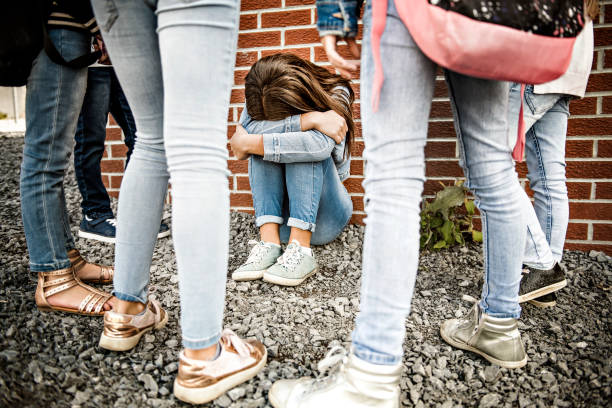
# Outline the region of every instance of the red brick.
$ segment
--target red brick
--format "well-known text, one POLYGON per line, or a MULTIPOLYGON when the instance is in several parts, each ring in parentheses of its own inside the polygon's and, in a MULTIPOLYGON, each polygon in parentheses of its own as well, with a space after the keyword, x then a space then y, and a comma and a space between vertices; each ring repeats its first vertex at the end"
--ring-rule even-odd
POLYGON ((423 193, 424 196, 434 196, 437 192, 442 190, 445 186, 454 184, 454 180, 449 179, 445 180, 426 180, 424 184, 424 188, 423 193))
POLYGON ((112 144, 114 145, 110 145, 111 151, 111 156, 114 158, 122 158, 126 157, 126 156, 128 149, 126 145, 124 144, 112 144))
POLYGON ((568 227, 566 235, 566 239, 575 240, 586 240, 588 237, 588 224, 584 223, 575 223, 569 222, 568 227))
POLYGON ((351 151, 351 155, 360 157, 363 155, 363 151, 365 147, 364 142, 361 141, 357 142, 354 141, 352 144, 351 151))
POLYGON ((600 6, 600 10, 602 10, 604 11, 604 23, 612 23, 612 4, 608 4, 603 7, 603 9, 600 6))
POLYGON ((590 77, 588 82, 586 92, 599 92, 608 91, 612 90, 612 73, 591 73, 590 77))
POLYGON ((236 67, 250 66, 256 62, 257 60, 257 52, 255 51, 252 51, 248 52, 237 52, 236 55, 236 67))
POLYGON ((358 160, 353 158, 351 161, 350 168, 350 174, 353 175, 363 175, 364 167, 364 161, 362 160, 358 160))
POLYGON ((596 114, 597 97, 590 97, 592 98, 587 98, 572 100, 570 104, 570 109, 571 115, 587 115, 596 114))
POLYGON ((574 202, 569 202, 570 212, 570 219, 581 219, 604 220, 612 220, 612 203, 574 202))
POLYGON ((101 168, 102 173, 122 173, 124 170, 124 161, 122 160, 116 160, 108 159, 106 160, 102 160, 100 164, 101 168))
POLYGON ((282 0, 241 0, 241 11, 247 11, 259 9, 278 8, 282 6, 282 0))
POLYGON ((447 87, 445 81, 446 80, 441 79, 435 81, 434 93, 434 97, 447 97, 449 96, 447 87))
POLYGON ((249 193, 231 193, 230 196, 230 206, 239 207, 252 207, 253 205, 252 199, 252 195, 249 193))
POLYGON ((587 158, 589 157, 593 157, 593 140, 570 140, 572 139, 566 141, 566 157, 583 157, 587 158))
POLYGON ((353 214, 351 218, 351 223, 354 224, 364 225, 365 224, 364 220, 366 216, 365 214, 353 214))
POLYGON ((122 140, 122 136, 121 129, 119 128, 107 128, 106 131, 106 140, 111 141, 118 141, 122 140))
POLYGON ((604 54, 603 68, 612 68, 612 49, 603 50, 604 54))
MULTIPOLYGON (((597 143, 598 148, 597 149, 597 157, 601 157, 608 158, 612 157, 612 140, 598 140, 597 143)), ((612 167, 612 163, 610 163, 611 168, 612 167)))
POLYGON ((110 188, 114 189, 118 189, 120 188, 123 177, 122 175, 111 175, 110 178, 110 188))
POLYGON ((568 195, 570 199, 590 199, 591 193, 592 183, 586 182, 567 182, 568 195))
POLYGON ((280 31, 267 31, 265 32, 240 33, 238 37, 238 48, 248 48, 270 46, 280 46, 280 31))
POLYGON ((117 199, 119 198, 119 191, 108 191, 109 196, 117 199))
POLYGON ((612 27, 595 27, 594 32, 594 47, 604 46, 608 46, 612 44, 612 27))
POLYGON ((240 17, 240 24, 239 29, 242 30, 247 30, 256 29, 257 27, 257 14, 242 14, 240 17))
POLYGON ((603 162, 593 161, 575 162, 567 162, 566 172, 567 178, 612 178, 612 166, 610 162, 602 161, 603 162))
POLYGON ((118 125, 113 116, 111 115, 113 114, 109 114, 108 117, 108 125, 111 126, 118 126, 118 125))
POLYGON ((364 193, 364 190, 362 185, 363 179, 361 178, 356 178, 350 177, 343 182, 349 193, 364 193))
POLYGON ((262 50, 262 58, 267 56, 276 54, 281 53, 290 53, 295 55, 303 59, 310 60, 310 48, 306 47, 307 48, 294 48, 288 49, 266 50, 262 50))
POLYGON ((361 119, 360 103, 353 103, 352 108, 353 114, 353 118, 354 120, 361 119))
POLYGON ((289 30, 285 31, 285 45, 295 45, 302 44, 319 43, 319 36, 318 32, 316 28, 308 28, 306 29, 301 29, 289 30))
POLYGON ((228 125, 227 128, 227 138, 230 139, 232 137, 236 130, 236 125, 228 125))
POLYGON ((612 199, 612 182, 599 182, 595 183, 595 195, 596 199, 612 199))
POLYGON ((612 241, 612 224, 603 224, 593 223, 593 239, 596 241, 612 241))
POLYGON ((235 70, 234 73, 234 84, 237 85, 242 85, 245 83, 245 79, 249 71, 250 70, 235 70))
POLYGON ((317 0, 286 0, 285 5, 286 7, 291 6, 299 6, 311 4, 315 4, 315 1, 317 0))
POLYGON ((526 162, 522 161, 524 162, 517 162, 515 166, 516 171, 517 171, 519 179, 520 178, 525 178, 527 175, 527 167, 526 162))
POLYGON ((612 255, 612 245, 598 244, 592 244, 588 241, 582 243, 565 243, 565 250, 577 250, 585 252, 588 252, 592 250, 601 251, 609 255, 612 255))
POLYGON ((236 177, 237 185, 237 190, 250 190, 250 186, 249 177, 247 176, 238 176, 236 177))
POLYGON ((231 176, 229 176, 228 179, 228 186, 229 190, 233 190, 234 188, 234 178, 231 176))
POLYGON ((463 172, 461 168, 456 160, 450 161, 426 161, 426 177, 463 177, 463 172))
POLYGON ((234 174, 244 174, 248 173, 248 161, 244 160, 228 160, 228 167, 230 171, 234 174))
POLYGON ((455 158, 455 142, 446 142, 428 141, 428 142, 425 148, 425 154, 427 158, 455 158))
POLYGON ((105 145, 105 147, 103 151, 102 159, 105 159, 109 157, 108 150, 105 145))
POLYGON ((245 99, 245 96, 244 89, 232 89, 231 93, 230 102, 231 103, 244 103, 245 99))
POLYGON ((102 175, 102 181, 106 189, 110 188, 110 177, 107 175, 102 175))
POLYGON ((605 117, 597 118, 570 118, 568 122, 568 129, 567 134, 568 136, 591 135, 609 135, 612 128, 612 117, 605 117))
POLYGON ((234 120, 234 110, 236 110, 232 107, 231 106, 228 110, 228 114, 227 121, 229 122, 233 122, 234 120))
POLYGON ((450 102, 443 102, 435 101, 431 103, 431 107, 430 118, 452 118, 453 116, 451 107, 450 102))
POLYGON ((429 122, 428 134, 427 137, 430 138, 449 138, 456 137, 456 132, 455 134, 454 126, 452 121, 445 121, 443 122, 429 122))
POLYGON ((310 8, 305 10, 295 10, 279 12, 272 12, 262 13, 261 20, 262 28, 283 27, 305 25, 311 24, 311 12, 310 8))
POLYGON ((351 196, 351 198, 353 202, 353 211, 364 211, 364 205, 363 196, 351 196))
MULTIPOLYGON (((348 45, 341 43, 337 47, 337 52, 344 58, 348 60, 352 60, 359 59, 352 55, 349 50, 348 45)), ((323 47, 321 46, 314 47, 315 54, 315 62, 328 62, 329 60, 327 56, 323 47)))

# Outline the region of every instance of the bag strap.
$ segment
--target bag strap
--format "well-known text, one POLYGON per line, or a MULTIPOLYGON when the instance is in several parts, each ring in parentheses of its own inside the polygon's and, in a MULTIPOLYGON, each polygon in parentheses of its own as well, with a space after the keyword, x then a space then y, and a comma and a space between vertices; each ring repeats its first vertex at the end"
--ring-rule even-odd
POLYGON ((63 65, 75 69, 85 68, 94 63, 100 58, 102 54, 101 51, 97 51, 83 55, 69 61, 66 61, 60 54, 48 35, 46 23, 43 18, 42 27, 43 25, 43 41, 44 49, 49 58, 55 63, 59 65, 63 65))
POLYGON ((388 1, 386 0, 373 1, 372 8, 372 22, 371 37, 372 51, 375 68, 374 78, 372 88, 372 107, 374 112, 378 111, 380 95, 384 79, 383 69, 381 59, 380 48, 381 38, 385 28, 386 22, 386 17, 388 1))

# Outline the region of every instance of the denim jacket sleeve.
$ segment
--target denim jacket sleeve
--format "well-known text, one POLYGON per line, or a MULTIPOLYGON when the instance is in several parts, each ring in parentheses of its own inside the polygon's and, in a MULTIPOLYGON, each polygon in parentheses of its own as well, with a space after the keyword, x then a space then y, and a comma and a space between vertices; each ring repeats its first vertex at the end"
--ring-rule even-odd
POLYGON ((337 146, 333 139, 316 130, 301 131, 300 115, 294 115, 279 121, 256 121, 249 116, 245 106, 241 115, 240 122, 247 132, 253 134, 262 134, 264 146, 264 160, 280 163, 313 162, 322 161, 330 157, 334 149, 344 149, 344 141, 337 146))
POLYGON ((329 35, 334 35, 342 37, 356 37, 358 29, 358 21, 363 0, 317 0, 316 3, 318 17, 317 26, 320 36, 329 35))

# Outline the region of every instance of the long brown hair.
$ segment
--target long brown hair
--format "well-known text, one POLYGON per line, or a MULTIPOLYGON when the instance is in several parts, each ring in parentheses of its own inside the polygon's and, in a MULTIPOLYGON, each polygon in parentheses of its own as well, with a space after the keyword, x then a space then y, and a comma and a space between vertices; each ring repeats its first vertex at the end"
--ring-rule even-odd
POLYGON ((600 11, 600 8, 599 1, 595 0, 585 0, 585 14, 594 21, 600 11))
POLYGON ((245 89, 247 111, 254 120, 281 120, 289 116, 315 111, 323 111, 333 110, 344 118, 347 124, 348 130, 346 138, 345 153, 350 151, 350 147, 354 136, 355 127, 352 115, 352 106, 354 99, 354 93, 348 80, 308 61, 288 53, 270 55, 258 60, 251 68, 246 78, 245 89))

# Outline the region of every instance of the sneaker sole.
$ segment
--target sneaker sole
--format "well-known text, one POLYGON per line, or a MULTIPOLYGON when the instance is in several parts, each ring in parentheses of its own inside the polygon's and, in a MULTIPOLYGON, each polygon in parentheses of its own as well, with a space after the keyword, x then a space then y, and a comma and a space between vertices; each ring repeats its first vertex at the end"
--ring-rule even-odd
POLYGON ((565 278, 564 280, 541 288, 537 290, 527 293, 519 297, 519 303, 521 303, 535 299, 548 294, 559 290, 567 286, 567 281, 565 278))
POLYGON ((537 300, 537 298, 535 299, 529 300, 528 303, 540 308, 547 308, 556 306, 556 301, 546 302, 542 302, 537 300))
POLYGON ((201 388, 189 388, 181 386, 175 379, 173 391, 175 396, 182 401, 193 404, 201 404, 212 401, 231 389, 249 380, 259 373, 263 369, 267 362, 267 350, 260 362, 248 369, 238 372, 215 383, 209 386, 201 388))
POLYGON ((164 312, 165 316, 163 320, 159 322, 156 326, 151 326, 147 328, 135 335, 130 337, 124 338, 117 338, 106 336, 103 332, 100 338, 99 345, 102 348, 113 351, 126 351, 131 349, 137 345, 141 337, 146 333, 154 329, 157 330, 163 328, 166 324, 168 320, 168 313, 164 312))
POLYGON ((318 272, 318 267, 306 275, 302 278, 297 279, 285 278, 275 275, 264 272, 263 276, 263 280, 266 282, 275 284, 283 286, 297 286, 304 282, 307 278, 313 275, 318 272))
POLYGON ((444 330, 445 324, 443 323, 440 328, 440 334, 443 339, 449 344, 457 348, 475 353, 486 359, 488 361, 492 363, 501 367, 513 369, 514 368, 520 368, 526 365, 528 359, 526 355, 523 360, 517 361, 506 361, 497 359, 472 346, 457 341, 445 335, 444 330))
POLYGON ((237 272, 238 271, 236 271, 232 273, 231 278, 236 281, 250 281, 260 279, 263 277, 264 273, 267 269, 262 270, 237 272))
POLYGON ((80 230, 78 232, 78 236, 82 238, 100 241, 101 242, 109 243, 113 243, 113 245, 116 241, 116 237, 110 237, 93 233, 87 232, 80 230))

